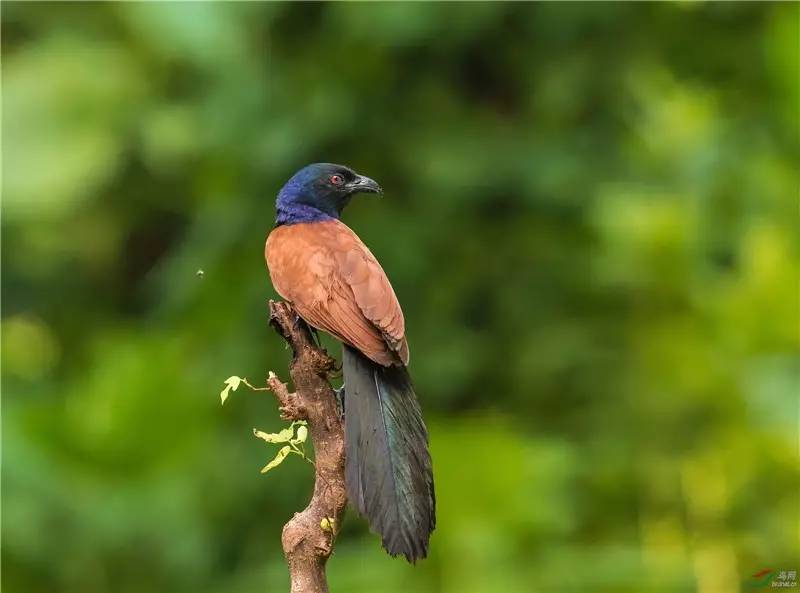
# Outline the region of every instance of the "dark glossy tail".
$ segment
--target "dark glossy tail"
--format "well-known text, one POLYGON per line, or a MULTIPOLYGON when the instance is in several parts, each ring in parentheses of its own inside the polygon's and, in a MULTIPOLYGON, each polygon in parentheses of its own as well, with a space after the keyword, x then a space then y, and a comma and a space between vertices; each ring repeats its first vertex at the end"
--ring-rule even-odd
POLYGON ((381 535, 384 548, 393 556, 403 554, 410 563, 427 556, 430 534, 435 526, 435 498, 427 432, 406 367, 382 367, 350 347, 343 345, 343 371, 345 383, 346 484, 349 499, 361 515, 367 519, 372 531, 381 535))

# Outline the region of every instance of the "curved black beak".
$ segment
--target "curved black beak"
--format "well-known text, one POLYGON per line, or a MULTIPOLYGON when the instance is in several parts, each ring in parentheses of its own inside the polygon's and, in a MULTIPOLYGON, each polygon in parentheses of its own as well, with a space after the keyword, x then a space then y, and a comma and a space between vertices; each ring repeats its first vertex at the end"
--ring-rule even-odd
POLYGON ((358 175, 353 181, 347 184, 347 187, 350 193, 366 193, 381 194, 384 192, 377 182, 370 178, 365 176, 358 175))

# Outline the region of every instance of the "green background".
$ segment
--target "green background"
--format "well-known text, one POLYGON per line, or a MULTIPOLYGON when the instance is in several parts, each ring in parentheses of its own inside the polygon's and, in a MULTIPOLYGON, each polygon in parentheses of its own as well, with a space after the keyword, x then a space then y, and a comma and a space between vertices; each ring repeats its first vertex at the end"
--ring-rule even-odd
POLYGON ((349 512, 328 569, 333 592, 734 592, 753 588, 751 575, 762 569, 800 569, 798 542, 798 270, 798 22, 798 4, 262 4, 162 3, 54 4, 2 3, 3 198, 2 202, 3 586, 8 593, 248 592, 288 589, 279 540, 281 525, 307 502, 313 476, 298 457, 263 477, 258 471, 276 449, 252 437, 252 427, 273 431, 283 427, 271 396, 237 391, 222 408, 218 392, 230 374, 261 384, 270 368, 285 377, 289 353, 267 325, 266 299, 274 298, 262 258, 276 191, 297 168, 314 161, 344 162, 383 184, 384 199, 356 198, 344 216, 383 263, 405 310, 414 376, 431 432, 440 511, 430 558, 414 567, 386 556, 361 519, 349 512))

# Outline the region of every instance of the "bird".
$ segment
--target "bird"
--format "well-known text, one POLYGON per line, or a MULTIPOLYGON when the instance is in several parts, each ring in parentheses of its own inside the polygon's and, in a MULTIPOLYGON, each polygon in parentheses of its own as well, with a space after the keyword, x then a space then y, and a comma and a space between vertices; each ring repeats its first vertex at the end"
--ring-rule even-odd
POLYGON ((341 221, 342 212, 355 194, 383 194, 377 182, 341 164, 316 163, 303 167, 289 179, 277 194, 275 227, 267 234, 265 257, 272 284, 279 295, 288 302, 308 325, 331 335, 342 343, 343 400, 345 444, 345 484, 348 498, 373 531, 381 536, 383 548, 392 556, 402 555, 412 564, 428 555, 430 536, 435 527, 435 495, 428 433, 408 370, 409 352, 403 313, 395 293, 381 265, 355 232, 341 221))

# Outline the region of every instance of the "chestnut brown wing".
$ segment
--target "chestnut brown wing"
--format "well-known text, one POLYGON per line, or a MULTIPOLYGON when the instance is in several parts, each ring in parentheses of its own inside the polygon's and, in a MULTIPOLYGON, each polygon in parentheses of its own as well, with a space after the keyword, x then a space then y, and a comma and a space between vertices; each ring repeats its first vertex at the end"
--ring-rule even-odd
POLYGON ((356 348, 371 359, 385 366, 408 362, 408 349, 404 334, 404 322, 402 312, 392 287, 379 263, 351 229, 339 221, 327 221, 318 223, 289 225, 276 228, 268 238, 265 253, 273 284, 280 295, 293 303, 300 316, 310 324, 331 334, 356 348))

